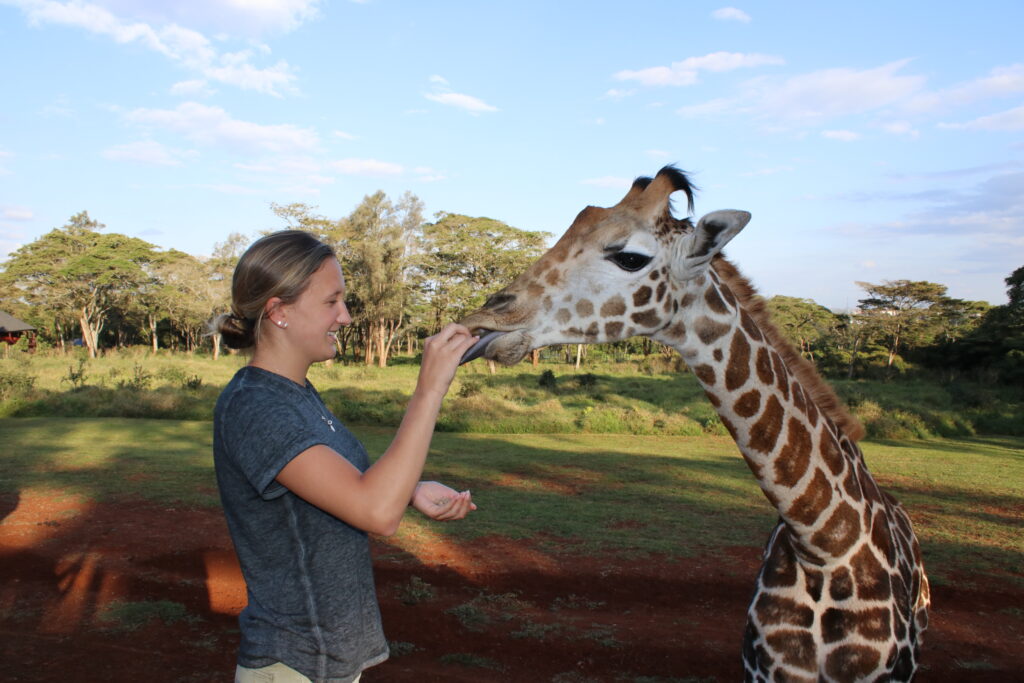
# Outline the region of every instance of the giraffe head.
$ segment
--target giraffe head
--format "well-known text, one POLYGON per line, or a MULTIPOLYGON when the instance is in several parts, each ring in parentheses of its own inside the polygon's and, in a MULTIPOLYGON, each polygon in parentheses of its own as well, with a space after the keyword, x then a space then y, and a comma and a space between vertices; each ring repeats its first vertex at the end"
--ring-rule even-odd
POLYGON ((681 290, 703 283, 713 258, 748 222, 751 214, 741 211, 717 211, 704 216, 694 225, 689 219, 673 217, 669 197, 678 190, 686 194, 688 208, 693 209, 693 188, 684 174, 673 167, 665 167, 653 178, 638 178, 619 204, 609 208, 585 207, 558 242, 511 284, 489 297, 483 307, 460 322, 476 332, 493 331, 504 332, 487 346, 484 356, 510 366, 520 360, 532 349, 554 344, 615 342, 636 335, 652 336, 672 325, 678 312, 681 290))

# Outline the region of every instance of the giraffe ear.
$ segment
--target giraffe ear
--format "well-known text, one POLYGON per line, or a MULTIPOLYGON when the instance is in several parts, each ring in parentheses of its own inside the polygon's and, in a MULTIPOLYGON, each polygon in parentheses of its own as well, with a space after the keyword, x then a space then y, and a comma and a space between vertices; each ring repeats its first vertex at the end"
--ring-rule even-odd
POLYGON ((686 258, 711 258, 722 250, 727 243, 747 225, 751 218, 751 214, 745 211, 735 210, 720 210, 705 215, 698 222, 694 230, 686 258))
POLYGON ((677 239, 673 251, 675 255, 672 260, 671 271, 673 276, 680 281, 696 277, 704 272, 714 256, 718 254, 727 243, 746 226, 752 216, 749 212, 734 210, 722 210, 710 213, 701 218, 693 230, 677 239))

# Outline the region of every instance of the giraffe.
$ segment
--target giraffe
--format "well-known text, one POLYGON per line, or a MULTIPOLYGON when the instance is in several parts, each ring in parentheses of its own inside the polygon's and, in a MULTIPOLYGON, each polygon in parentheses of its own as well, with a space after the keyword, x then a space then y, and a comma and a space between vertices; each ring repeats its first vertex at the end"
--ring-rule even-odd
POLYGON ((484 306, 461 322, 486 340, 483 356, 512 366, 533 349, 552 344, 613 342, 640 334, 674 347, 699 381, 780 520, 769 537, 748 614, 741 652, 747 681, 908 681, 917 669, 921 633, 927 628, 929 590, 916 537, 903 506, 877 486, 856 443, 864 431, 807 361, 782 338, 753 287, 719 251, 749 223, 750 213, 730 210, 712 212, 694 223, 674 217, 669 196, 682 190, 692 214, 694 190, 684 172, 669 165, 652 178, 638 178, 623 199, 611 208, 586 207, 556 244, 512 283, 489 297, 484 306))

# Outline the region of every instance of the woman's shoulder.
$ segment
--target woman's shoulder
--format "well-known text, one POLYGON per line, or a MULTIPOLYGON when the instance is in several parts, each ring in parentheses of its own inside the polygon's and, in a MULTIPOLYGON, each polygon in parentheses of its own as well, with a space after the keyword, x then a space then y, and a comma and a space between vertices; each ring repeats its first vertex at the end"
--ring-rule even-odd
POLYGON ((302 388, 287 379, 261 369, 246 365, 238 371, 222 392, 217 402, 216 414, 223 415, 243 413, 250 416, 276 410, 290 412, 290 408, 301 396, 302 388))

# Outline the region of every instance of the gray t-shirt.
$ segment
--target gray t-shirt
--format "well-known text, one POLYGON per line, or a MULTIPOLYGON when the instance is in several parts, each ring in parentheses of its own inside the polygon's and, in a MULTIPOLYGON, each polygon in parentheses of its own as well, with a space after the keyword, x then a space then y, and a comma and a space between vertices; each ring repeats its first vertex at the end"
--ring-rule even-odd
POLYGON ((250 366, 240 369, 218 398, 214 419, 214 462, 223 508, 247 586, 248 603, 239 617, 241 636, 238 664, 255 669, 281 661, 314 681, 349 682, 364 669, 388 658, 377 601, 367 534, 301 499, 275 480, 281 469, 297 455, 314 445, 327 445, 364 472, 370 463, 363 445, 331 414, 310 382, 303 387, 277 374, 250 366))

